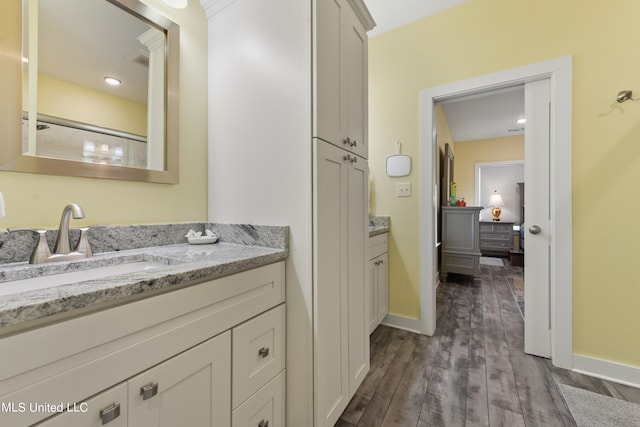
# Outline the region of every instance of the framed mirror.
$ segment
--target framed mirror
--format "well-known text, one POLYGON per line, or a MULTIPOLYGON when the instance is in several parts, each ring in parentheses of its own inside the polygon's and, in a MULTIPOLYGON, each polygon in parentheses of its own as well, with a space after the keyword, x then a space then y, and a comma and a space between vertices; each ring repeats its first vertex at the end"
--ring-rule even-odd
POLYGON ((0 170, 58 175, 169 183, 178 183, 179 93, 179 26, 138 0, 3 0, 3 11, 0 22, 3 31, 0 44, 0 69, 4 78, 0 85, 0 124, 3 130, 0 143, 0 170), (108 80, 119 85, 109 85, 108 80))
POLYGON ((451 185, 454 181, 454 154, 449 144, 446 142, 443 162, 441 184, 442 188, 441 191, 442 197, 441 202, 441 206, 450 206, 450 199, 451 185))

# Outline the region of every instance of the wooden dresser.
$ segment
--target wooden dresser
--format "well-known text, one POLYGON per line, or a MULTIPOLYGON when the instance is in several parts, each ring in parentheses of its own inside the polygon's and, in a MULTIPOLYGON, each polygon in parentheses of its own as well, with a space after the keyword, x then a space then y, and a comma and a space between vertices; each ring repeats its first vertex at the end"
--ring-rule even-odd
POLYGON ((479 258, 481 255, 479 241, 479 214, 483 207, 442 207, 442 240, 440 273, 455 273, 475 276, 479 276, 479 258))
POLYGON ((513 222, 504 222, 482 221, 479 226, 480 228, 480 249, 483 255, 488 255, 509 256, 509 251, 513 245, 513 222))

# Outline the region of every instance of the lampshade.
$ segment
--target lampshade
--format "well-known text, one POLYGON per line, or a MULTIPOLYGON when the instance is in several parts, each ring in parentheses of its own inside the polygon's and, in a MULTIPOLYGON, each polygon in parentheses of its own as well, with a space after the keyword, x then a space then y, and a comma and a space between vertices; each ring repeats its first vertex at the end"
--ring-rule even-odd
POLYGON ((491 195, 490 200, 488 206, 496 207, 500 207, 504 206, 504 204, 500 194, 496 191, 491 195))

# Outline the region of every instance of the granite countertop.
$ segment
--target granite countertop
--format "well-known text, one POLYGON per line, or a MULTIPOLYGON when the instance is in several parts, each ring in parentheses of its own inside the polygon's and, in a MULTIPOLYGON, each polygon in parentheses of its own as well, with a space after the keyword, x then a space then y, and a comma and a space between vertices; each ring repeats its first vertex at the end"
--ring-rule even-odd
POLYGON ((388 232, 390 227, 390 216, 371 216, 369 219, 369 237, 371 237, 388 232))
POLYGON ((35 266, 24 263, 5 264, 0 273, 0 287, 5 283, 12 286, 20 283, 11 281, 41 276, 44 268, 53 269, 63 273, 126 263, 144 261, 160 265, 152 269, 97 279, 87 280, 71 284, 24 292, 18 291, 5 292, 0 298, 0 335, 57 320, 73 315, 85 313, 157 294, 158 292, 175 290, 185 286, 218 278, 280 261, 287 258, 287 249, 221 242, 207 245, 178 244, 103 253, 82 260, 47 264, 35 266))
POLYGON ((389 232, 389 227, 387 226, 369 226, 369 237, 372 237, 381 234, 389 232))

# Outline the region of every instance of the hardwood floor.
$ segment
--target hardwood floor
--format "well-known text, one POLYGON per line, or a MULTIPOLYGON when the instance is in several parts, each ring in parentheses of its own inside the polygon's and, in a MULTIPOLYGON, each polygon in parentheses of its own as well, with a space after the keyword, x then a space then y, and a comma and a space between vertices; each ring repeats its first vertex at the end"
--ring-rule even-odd
POLYGON ((498 267, 481 265, 481 278, 451 277, 439 287, 437 295, 437 329, 433 338, 380 325, 371 336, 371 368, 368 375, 336 425, 340 427, 411 426, 421 427, 488 426, 576 426, 558 388, 559 382, 610 396, 640 403, 640 390, 575 373, 554 367, 549 360, 524 354, 524 323, 509 285, 509 281, 522 276, 522 267, 498 267))

